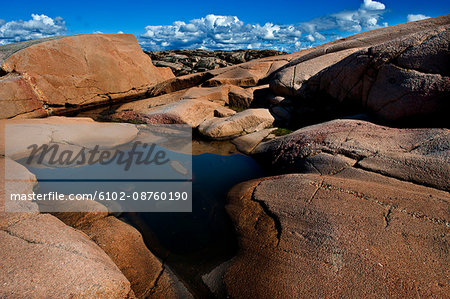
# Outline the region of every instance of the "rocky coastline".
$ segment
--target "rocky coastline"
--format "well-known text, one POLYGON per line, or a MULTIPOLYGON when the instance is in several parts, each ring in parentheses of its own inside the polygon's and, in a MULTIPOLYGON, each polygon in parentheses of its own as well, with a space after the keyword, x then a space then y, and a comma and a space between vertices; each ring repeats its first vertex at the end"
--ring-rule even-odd
MULTIPOLYGON (((272 51, 209 52, 198 50, 167 51, 143 53, 134 36, 125 34, 91 34, 40 40, 0 47, 0 130, 4 136, 5 125, 25 121, 31 130, 41 123, 53 128, 50 135, 36 130, 36 142, 53 142, 75 147, 100 138, 108 147, 139 138, 139 132, 131 124, 187 124, 204 140, 232 142, 240 152, 252 156, 272 175, 241 183, 229 190, 226 210, 232 221, 238 241, 238 251, 232 259, 201 275, 210 295, 221 298, 373 297, 446 297, 450 292, 448 273, 450 190, 450 134, 448 119, 450 92, 450 15, 368 31, 313 48, 289 54, 272 51), (59 123, 87 124, 93 128, 86 135, 74 130, 57 133, 59 123), (116 126, 110 139, 100 135, 102 126, 116 126)), ((138 230, 115 216, 99 203, 90 207, 90 212, 68 213, 41 213, 36 203, 27 203, 23 213, 4 213, 5 194, 12 190, 3 190, 0 197, 0 297, 18 297, 193 298, 199 295, 151 250, 138 230)), ((6 164, 20 183, 13 185, 18 191, 29 192, 39 183, 34 175, 14 160, 25 157, 25 150, 19 147, 15 152, 5 152, 5 137, 1 135, 0 178, 3 187, 6 164)))
POLYGON ((279 55, 284 55, 288 53, 272 50, 246 50, 224 51, 212 51, 196 49, 180 49, 182 50, 152 51, 145 51, 146 54, 150 56, 154 65, 158 67, 168 67, 171 69, 175 76, 179 76, 202 72, 230 66, 246 62, 257 59, 279 55))

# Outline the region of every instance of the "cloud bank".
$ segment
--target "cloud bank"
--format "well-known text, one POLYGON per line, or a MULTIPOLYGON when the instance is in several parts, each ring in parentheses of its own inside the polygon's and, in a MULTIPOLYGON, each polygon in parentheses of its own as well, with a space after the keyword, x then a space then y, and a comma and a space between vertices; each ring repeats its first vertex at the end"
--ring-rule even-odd
POLYGON ((0 18, 0 45, 34 39, 62 35, 66 32, 66 28, 64 20, 60 17, 57 17, 53 19, 45 15, 32 14, 32 19, 27 21, 21 21, 23 20, 6 22, 0 18))
POLYGON ((426 16, 422 14, 408 14, 407 17, 407 22, 409 22, 421 20, 426 19, 431 17, 427 16, 426 16))
POLYGON ((138 38, 142 48, 149 50, 159 50, 189 48, 197 48, 210 50, 255 49, 273 49, 292 52, 339 38, 342 34, 358 32, 377 28, 381 26, 387 26, 387 23, 379 23, 386 8, 384 4, 377 1, 365 0, 357 10, 343 11, 317 18, 304 23, 282 25, 267 23, 263 25, 257 24, 247 24, 235 16, 208 15, 202 18, 190 20, 189 22, 177 21, 171 25, 155 26, 147 26, 144 33, 138 38))
MULTIPOLYGON (((327 42, 349 34, 372 29, 388 25, 382 22, 382 17, 386 10, 385 5, 379 1, 369 0, 363 0, 359 7, 353 10, 342 11, 313 19, 309 21, 295 24, 274 24, 269 22, 264 24, 247 24, 236 16, 208 15, 204 17, 186 22, 176 20, 172 25, 150 26, 145 27, 145 32, 138 37, 139 42, 144 50, 157 50, 191 48, 196 48, 212 50, 255 49, 272 49, 293 52, 327 42)), ((9 43, 54 36, 63 35, 67 31, 65 21, 60 17, 51 18, 45 15, 31 14, 32 19, 6 22, 0 19, 0 45, 9 43)), ((422 15, 408 15, 408 21, 427 17, 422 15)))

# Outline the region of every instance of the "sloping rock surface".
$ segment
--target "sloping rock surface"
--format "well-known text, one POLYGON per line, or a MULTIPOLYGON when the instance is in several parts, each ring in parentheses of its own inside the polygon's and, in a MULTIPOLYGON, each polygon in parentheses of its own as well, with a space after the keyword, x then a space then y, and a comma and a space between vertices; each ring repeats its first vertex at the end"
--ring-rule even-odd
POLYGON ((167 267, 149 251, 144 242, 140 233, 134 228, 113 216, 107 216, 97 220, 77 226, 76 227, 85 233, 104 250, 127 278, 130 281, 132 289, 139 298, 146 298, 150 297, 154 298, 190 298, 192 297, 185 287, 167 267))
POLYGON ((343 172, 334 176, 323 176, 307 174, 295 174, 261 179, 240 184, 230 191, 227 209, 233 220, 239 237, 240 249, 238 255, 225 266, 224 281, 228 295, 234 298, 255 298, 344 297, 434 297, 446 296, 450 289, 446 273, 449 263, 447 256, 450 199, 449 193, 404 182, 359 170, 343 172))
POLYGON ((130 283, 106 254, 93 242, 83 234, 67 226, 51 215, 40 214, 35 216, 31 216, 5 228, 0 231, 0 242, 2 249, 0 255, 0 274, 2 287, 0 291, 0 297, 31 298, 94 297, 123 298, 133 298, 134 294, 130 287, 130 283))
POLYGON ((357 51, 358 49, 353 48, 344 50, 327 54, 284 68, 280 71, 274 74, 270 83, 271 89, 275 94, 285 96, 295 96, 297 91, 301 88, 303 83, 307 81, 311 77, 320 71, 336 63, 357 51))
POLYGON ((298 90, 297 95, 305 98, 314 97, 318 100, 325 94, 343 103, 353 103, 362 107, 379 120, 389 122, 430 117, 434 122, 439 114, 441 118, 441 123, 445 123, 447 117, 444 112, 449 109, 450 87, 450 79, 449 75, 450 63, 450 54, 448 48, 450 37, 450 24, 435 29, 414 34, 362 50, 346 58, 318 74, 309 80, 306 87, 298 90))

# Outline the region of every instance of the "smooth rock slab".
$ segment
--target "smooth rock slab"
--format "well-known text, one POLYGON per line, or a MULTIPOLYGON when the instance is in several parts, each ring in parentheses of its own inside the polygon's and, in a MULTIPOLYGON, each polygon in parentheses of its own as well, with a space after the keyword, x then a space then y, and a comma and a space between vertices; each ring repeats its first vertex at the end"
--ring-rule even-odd
POLYGON ((202 122, 199 127, 199 132, 206 137, 213 139, 225 139, 234 137, 249 133, 256 132, 271 126, 275 120, 268 109, 264 109, 249 109, 235 114, 227 118, 215 118, 202 122))
MULTIPOLYGON (((0 141, 0 146, 6 141, 5 155, 13 159, 18 159, 28 157, 32 150, 27 147, 34 143, 39 147, 44 144, 55 143, 64 146, 79 148, 83 147, 92 148, 98 145, 101 149, 109 148, 113 148, 119 145, 125 144, 135 139, 138 133, 138 129, 133 124, 105 123, 95 122, 89 118, 50 117, 42 119, 28 119, 6 120, 0 121, 0 125, 4 126, 7 133, 7 140, 0 141)), ((6 136, 4 129, 0 133, 0 137, 6 136)))
POLYGON ((355 169, 352 173, 342 173, 333 177, 305 174, 296 174, 265 178, 243 183, 234 187, 229 193, 227 210, 233 220, 239 239, 240 248, 237 256, 225 266, 224 282, 229 296, 233 298, 363 297, 446 297, 450 290, 447 274, 449 263, 447 256, 448 246, 450 195, 445 192, 404 182, 355 169))
POLYGON ((275 128, 268 128, 270 129, 266 129, 249 134, 244 135, 236 138, 231 141, 236 147, 237 149, 245 154, 250 154, 256 146, 264 140, 269 134, 275 130, 277 129, 275 128))
MULTIPOLYGON (((244 87, 250 87, 258 85, 259 80, 267 75, 270 71, 272 67, 276 62, 265 59, 252 61, 241 65, 228 67, 220 69, 209 72, 215 76, 204 83, 203 82, 203 86, 217 86, 229 84, 244 87)), ((283 64, 287 62, 281 63, 283 64)))
POLYGON ((9 201, 10 194, 29 194, 33 192, 33 188, 37 185, 37 181, 35 175, 30 172, 22 165, 8 158, 0 157, 0 185, 2 188, 0 192, 0 229, 3 229, 22 220, 39 214, 39 210, 36 203, 27 201, 9 201), (9 199, 5 203, 5 198, 9 199))
POLYGON ((226 108, 219 104, 205 100, 189 99, 183 99, 169 104, 154 108, 140 110, 126 110, 118 112, 112 115, 112 119, 117 119, 129 121, 138 121, 151 124, 186 124, 195 128, 201 123, 206 120, 213 118, 215 114, 215 109, 224 112, 226 110, 231 114, 235 113, 230 109, 226 108))

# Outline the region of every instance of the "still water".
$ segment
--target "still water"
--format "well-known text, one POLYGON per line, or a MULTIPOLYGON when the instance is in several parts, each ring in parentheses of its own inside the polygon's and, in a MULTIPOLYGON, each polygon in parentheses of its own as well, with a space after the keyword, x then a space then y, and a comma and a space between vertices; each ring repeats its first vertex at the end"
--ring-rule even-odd
MULTIPOLYGON (((210 271, 216 266, 234 256, 237 250, 237 242, 233 227, 225 210, 226 196, 231 187, 241 182, 265 176, 264 170, 250 157, 239 154, 223 155, 208 153, 192 155, 192 212, 138 212, 117 214, 121 219, 136 227, 142 234, 149 249, 169 266, 193 293, 200 297, 209 296, 209 292, 201 280, 201 275, 210 271)), ((48 177, 50 171, 53 178, 58 170, 67 173, 68 169, 28 168, 36 175, 37 179, 48 177)), ((92 172, 92 167, 81 167, 73 170, 80 176, 80 172, 92 172)), ((41 191, 47 191, 46 182, 40 183, 41 191)), ((59 192, 69 191, 69 183, 65 191, 61 184, 59 192)))

